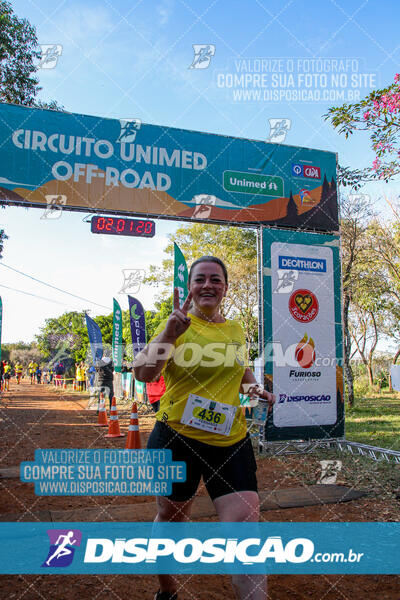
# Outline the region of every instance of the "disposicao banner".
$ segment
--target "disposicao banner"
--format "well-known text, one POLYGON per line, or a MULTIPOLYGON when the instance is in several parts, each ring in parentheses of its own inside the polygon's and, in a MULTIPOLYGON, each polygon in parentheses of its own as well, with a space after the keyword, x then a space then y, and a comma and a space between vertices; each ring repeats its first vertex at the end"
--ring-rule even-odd
POLYGON ((188 294, 188 271, 186 261, 183 254, 180 249, 176 243, 174 243, 174 288, 177 288, 179 293, 179 304, 181 308, 188 294))
POLYGON ((339 243, 339 237, 331 235, 266 229, 263 233, 264 298, 264 347, 266 374, 271 381, 276 399, 272 414, 267 422, 267 440, 334 438, 344 436, 343 361, 340 294, 341 289, 339 243))
POLYGON ((146 330, 144 309, 140 301, 135 298, 128 295, 130 322, 132 340, 133 350, 133 358, 146 346, 146 330))
POLYGON ((115 373, 121 373, 123 351, 122 332, 122 311, 120 306, 117 300, 113 299, 113 328, 112 349, 114 368, 115 373))
POLYGON ((97 360, 101 359, 103 355, 102 335, 100 329, 98 325, 92 318, 85 314, 86 323, 87 327, 89 340, 93 359, 93 364, 96 364, 97 360))
POLYGON ((335 153, 306 148, 146 124, 138 118, 112 119, 0 103, 0 202, 74 210, 79 208, 96 212, 111 212, 134 214, 141 216, 222 223, 264 224, 308 230, 338 231, 338 215, 335 153))

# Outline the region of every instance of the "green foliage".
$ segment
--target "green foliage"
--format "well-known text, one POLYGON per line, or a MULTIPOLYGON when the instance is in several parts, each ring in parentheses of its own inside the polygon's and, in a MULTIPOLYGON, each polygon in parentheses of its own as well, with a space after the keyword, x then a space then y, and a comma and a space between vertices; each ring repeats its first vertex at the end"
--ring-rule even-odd
POLYGON ((20 362, 23 366, 27 366, 32 360, 39 364, 43 362, 44 358, 37 345, 35 342, 27 343, 21 341, 19 342, 6 344, 2 344, 2 360, 10 361, 13 365, 17 362, 20 362))
MULTIPOLYGON (((69 359, 76 363, 86 359, 88 355, 89 341, 86 325, 84 312, 72 312, 65 313, 59 317, 46 319, 45 324, 36 338, 38 346, 43 355, 44 359, 50 362, 57 360, 65 360, 69 359)), ((112 344, 112 314, 106 316, 99 316, 94 319, 99 326, 103 337, 103 344, 112 344)))
POLYGON ((35 30, 26 19, 20 19, 14 14, 11 3, 1 0, 0 5, 0 101, 26 105, 31 105, 40 89, 38 84, 38 80, 34 75, 37 69, 34 61, 39 59, 41 54, 35 30))
POLYGON ((354 406, 346 411, 346 438, 350 440, 385 448, 396 450, 400 451, 400 400, 397 394, 385 392, 382 395, 365 397, 356 402, 354 406))
POLYGON ((159 299, 162 303, 172 293, 174 248, 173 243, 177 243, 184 255, 189 269, 193 261, 205 255, 216 256, 224 261, 227 267, 229 283, 228 293, 222 307, 223 314, 228 318, 237 318, 243 325, 247 341, 251 343, 257 339, 258 317, 257 281, 256 268, 257 252, 256 235, 253 229, 224 226, 218 226, 200 223, 180 226, 173 235, 169 235, 170 241, 164 251, 168 257, 162 263, 162 267, 151 266, 146 282, 162 287, 159 299))
POLYGON ((365 374, 355 378, 354 383, 354 393, 356 400, 362 400, 369 394, 370 390, 368 376, 365 374))
POLYGON ((358 188, 364 182, 380 179, 389 180, 400 172, 400 165, 398 160, 399 130, 400 125, 398 100, 399 86, 398 75, 394 83, 383 89, 373 91, 358 103, 350 104, 345 104, 339 107, 332 107, 324 117, 342 134, 347 138, 357 131, 365 131, 369 132, 371 147, 377 155, 372 168, 354 169, 347 167, 339 169, 338 177, 340 184, 358 188))
POLYGON ((172 294, 169 298, 163 301, 159 301, 155 302, 156 311, 146 311, 145 316, 146 321, 146 325, 147 339, 150 340, 154 335, 155 330, 163 320, 168 318, 173 310, 172 299, 172 294))

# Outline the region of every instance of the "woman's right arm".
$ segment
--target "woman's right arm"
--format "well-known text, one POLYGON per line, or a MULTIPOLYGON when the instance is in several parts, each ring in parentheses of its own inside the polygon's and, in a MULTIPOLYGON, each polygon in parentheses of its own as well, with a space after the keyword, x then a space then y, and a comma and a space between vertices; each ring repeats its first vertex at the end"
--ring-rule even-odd
POLYGON ((187 315, 192 296, 190 291, 182 307, 179 309, 179 294, 176 288, 174 290, 174 309, 169 318, 163 331, 152 340, 136 357, 133 363, 133 366, 136 379, 143 382, 150 382, 157 378, 169 358, 178 337, 184 333, 190 325, 191 320, 187 315))

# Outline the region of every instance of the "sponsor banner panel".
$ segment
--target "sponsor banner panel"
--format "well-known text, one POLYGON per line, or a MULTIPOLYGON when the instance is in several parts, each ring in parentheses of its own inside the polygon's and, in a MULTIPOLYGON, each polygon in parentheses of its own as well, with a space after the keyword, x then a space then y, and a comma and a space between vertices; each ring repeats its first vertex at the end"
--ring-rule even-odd
POLYGON ((273 390, 277 398, 272 415, 268 420, 266 435, 269 440, 336 437, 344 433, 343 411, 342 342, 341 326, 339 240, 336 236, 274 230, 263 230, 264 298, 264 328, 266 373, 273 382, 273 390))
POLYGON ((0 573, 5 574, 160 574, 166 573, 219 574, 237 573, 318 574, 400 574, 399 523, 174 523, 114 522, 92 523, 84 522, 0 523, 1 561, 0 573))
POLYGON ((324 231, 338 231, 338 215, 336 173, 336 155, 331 152, 146 124, 138 118, 109 119, 0 103, 0 202, 56 207, 60 210, 87 210, 137 215, 214 222, 266 224, 324 231))
POLYGON ((278 427, 291 426, 326 425, 335 423, 337 418, 336 401, 335 317, 334 312, 333 261, 331 248, 301 244, 274 242, 271 246, 272 309, 272 328, 274 341, 280 343, 286 359, 284 365, 273 364, 274 393, 278 396, 273 416, 274 425, 278 427), (287 276, 298 270, 298 278, 293 284, 293 289, 286 285, 286 291, 282 294, 281 281, 278 272, 281 263, 294 265, 292 270, 286 271, 287 276))

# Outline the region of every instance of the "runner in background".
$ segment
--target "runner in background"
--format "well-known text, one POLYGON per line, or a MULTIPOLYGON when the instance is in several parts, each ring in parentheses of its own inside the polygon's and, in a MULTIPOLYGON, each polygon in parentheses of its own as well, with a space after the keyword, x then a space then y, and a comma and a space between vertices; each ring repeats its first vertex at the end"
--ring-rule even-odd
POLYGON ((34 382, 35 375, 38 365, 36 362, 32 361, 31 361, 28 366, 28 373, 30 377, 30 383, 33 384, 34 382))
POLYGON ((22 377, 23 371, 23 366, 21 363, 17 362, 15 365, 15 371, 17 383, 19 386, 22 377))
POLYGON ((0 360, 0 391, 4 390, 3 389, 4 383, 4 368, 3 361, 0 360))
POLYGON ((6 360, 4 363, 4 376, 3 374, 4 380, 4 389, 5 391, 9 391, 10 387, 9 389, 11 374, 11 366, 6 360))
POLYGON ((53 381, 54 374, 54 370, 52 366, 50 366, 48 370, 48 383, 52 383, 53 381))
POLYGON ((157 413, 160 407, 160 400, 163 394, 165 393, 166 389, 164 378, 161 374, 160 376, 153 381, 146 384, 146 388, 149 401, 154 412, 157 413))

